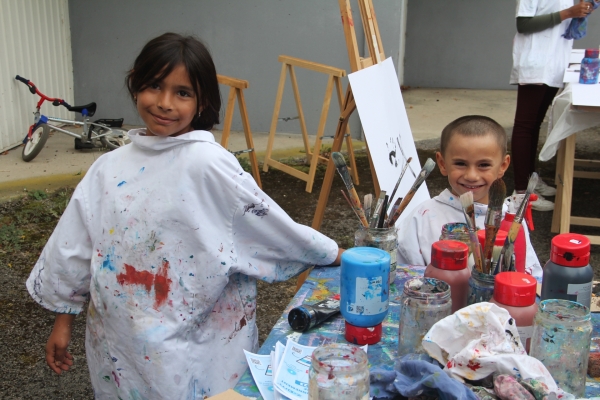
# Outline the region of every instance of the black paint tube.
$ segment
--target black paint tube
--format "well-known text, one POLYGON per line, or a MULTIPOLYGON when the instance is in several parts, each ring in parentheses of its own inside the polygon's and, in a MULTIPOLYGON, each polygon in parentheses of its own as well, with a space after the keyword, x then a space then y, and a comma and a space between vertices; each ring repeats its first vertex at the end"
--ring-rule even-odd
POLYGON ((288 321, 292 329, 296 331, 305 332, 340 312, 340 301, 335 299, 327 299, 311 305, 302 305, 291 310, 288 315, 288 321))

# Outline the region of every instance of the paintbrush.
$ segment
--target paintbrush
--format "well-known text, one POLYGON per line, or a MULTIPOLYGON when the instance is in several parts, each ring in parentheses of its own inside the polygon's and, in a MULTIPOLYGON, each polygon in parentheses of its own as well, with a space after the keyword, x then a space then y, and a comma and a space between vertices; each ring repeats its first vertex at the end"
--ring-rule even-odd
POLYGON ((390 211, 384 222, 384 228, 388 228, 389 226, 389 216, 393 215, 401 203, 403 199, 402 197, 398 197, 390 209, 390 211))
POLYGON ((383 228, 384 223, 387 218, 386 212, 388 207, 389 197, 390 196, 386 195, 384 197, 382 208, 382 212, 380 215, 379 220, 377 226, 379 229, 383 228))
POLYGON ((361 205, 360 200, 357 193, 355 189, 351 178, 344 158, 342 154, 338 152, 332 152, 332 158, 337 170, 345 184, 348 192, 348 197, 352 206, 359 218, 362 225, 366 228, 370 227, 366 217, 361 205))
POLYGON ((433 170, 435 167, 435 162, 430 158, 428 158, 424 166, 418 175, 410 190, 405 196, 400 204, 394 213, 395 214, 390 215, 388 225, 393 226, 404 210, 408 205, 416 193, 419 188, 433 170))
POLYGON ((356 210, 352 204, 350 200, 346 194, 343 189, 341 190, 340 190, 343 196, 346 200, 348 204, 354 212, 357 217, 361 223, 362 223, 361 219, 359 215, 356 211, 356 210))
POLYGON ((364 212, 368 222, 370 222, 371 213, 371 209, 373 196, 372 194, 368 194, 364 196, 364 200, 363 204, 364 212))
POLYGON ((475 263, 475 267, 479 272, 483 272, 482 252, 481 247, 477 238, 476 227, 474 223, 474 212, 473 193, 469 191, 460 195, 460 200, 465 218, 469 234, 469 238, 471 243, 471 248, 475 263))
POLYGON ((390 198, 391 201, 394 197, 398 188, 405 173, 409 165, 412 160, 412 157, 409 157, 404 166, 399 177, 391 194, 389 198, 390 198))
POLYGON ((488 206, 484 223, 486 235, 485 236, 485 242, 483 250, 483 257, 484 261, 483 270, 485 274, 492 274, 492 256, 495 239, 497 232, 499 229, 502 218, 502 208, 506 194, 506 187, 504 182, 501 178, 496 180, 491 184, 488 195, 488 206))
POLYGON ((381 216, 383 204, 386 193, 385 191, 381 191, 377 201, 375 207, 372 218, 371 219, 369 227, 372 228, 377 228, 379 220, 380 214, 381 216))
POLYGON ((530 195, 532 194, 539 179, 538 174, 534 172, 531 176, 528 183, 527 189, 524 195, 524 197, 516 213, 513 221, 510 227, 507 238, 501 252, 501 256, 503 263, 500 267, 500 272, 505 271, 509 271, 514 252, 514 244, 521 225, 530 195))

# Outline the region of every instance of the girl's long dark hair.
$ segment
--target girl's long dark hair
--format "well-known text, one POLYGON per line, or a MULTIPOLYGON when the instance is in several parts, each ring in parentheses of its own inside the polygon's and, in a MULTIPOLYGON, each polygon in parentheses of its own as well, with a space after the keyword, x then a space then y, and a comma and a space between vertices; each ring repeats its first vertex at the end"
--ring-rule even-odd
POLYGON ((198 100, 196 115, 192 122, 193 129, 208 130, 212 129, 214 125, 219 123, 219 114, 221 106, 221 97, 215 67, 211 56, 205 45, 197 39, 191 36, 184 36, 174 33, 166 33, 149 41, 135 60, 133 67, 126 77, 126 85, 133 100, 137 94, 156 82, 162 81, 177 65, 183 65, 186 69, 198 100), (201 115, 197 116, 201 106, 203 109, 201 115))

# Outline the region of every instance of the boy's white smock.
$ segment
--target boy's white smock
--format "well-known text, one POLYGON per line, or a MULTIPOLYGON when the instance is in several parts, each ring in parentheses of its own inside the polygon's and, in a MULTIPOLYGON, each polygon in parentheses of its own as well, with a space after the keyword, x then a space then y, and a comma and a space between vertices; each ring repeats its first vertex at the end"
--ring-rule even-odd
MULTIPOLYGON (((428 265, 431 261, 431 247, 434 242, 438 241, 444 224, 458 222, 465 222, 465 219, 459 197, 452 194, 450 190, 446 189, 439 195, 422 203, 412 211, 410 215, 397 226, 398 240, 398 251, 397 255, 399 264, 428 265)), ((525 271, 537 278, 542 278, 543 271, 531 243, 527 226, 523 223, 526 241, 526 250, 525 271)), ((487 205, 474 203, 477 229, 482 229, 484 225, 485 215, 487 211, 487 205)), ((503 217, 507 207, 503 205, 503 217)))
POLYGON ((57 313, 80 313, 89 294, 86 337, 86 351, 95 397, 104 399, 202 399, 233 387, 248 366, 242 349, 257 351, 258 337, 255 323, 256 299, 256 278, 268 281, 285 280, 315 264, 328 265, 336 259, 338 248, 335 242, 309 227, 297 224, 257 186, 252 176, 244 172, 234 156, 215 142, 211 132, 195 131, 176 137, 143 136, 144 129, 130 131, 132 144, 103 155, 92 166, 76 189, 70 202, 27 281, 27 287, 32 297, 43 306, 57 313))

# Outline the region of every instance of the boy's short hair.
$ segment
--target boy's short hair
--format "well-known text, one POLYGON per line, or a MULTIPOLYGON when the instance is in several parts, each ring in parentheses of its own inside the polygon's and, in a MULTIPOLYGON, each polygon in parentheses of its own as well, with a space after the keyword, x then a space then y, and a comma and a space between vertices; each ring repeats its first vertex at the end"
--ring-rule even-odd
POLYGON ((209 51, 201 41, 192 36, 184 36, 179 34, 168 32, 149 41, 144 47, 135 60, 133 67, 126 76, 126 85, 131 96, 134 101, 137 93, 160 81, 170 74, 176 66, 183 65, 193 86, 197 99, 196 115, 192 121, 192 125, 194 129, 208 130, 212 129, 214 125, 219 123, 219 114, 221 106, 221 96, 215 66, 209 51), (203 108, 202 113, 198 116, 201 107, 203 108))
POLYGON ((443 130, 441 136, 440 151, 443 157, 444 155, 448 144, 453 135, 457 133, 467 137, 472 137, 483 136, 487 134, 491 134, 495 137, 504 157, 507 153, 507 136, 503 127, 491 118, 479 115, 469 115, 458 118, 447 125, 443 130))

